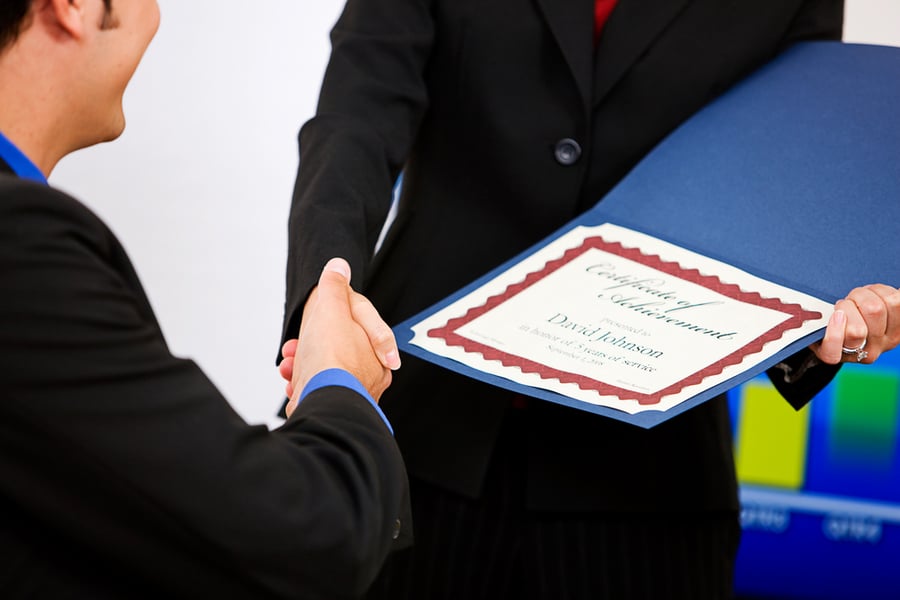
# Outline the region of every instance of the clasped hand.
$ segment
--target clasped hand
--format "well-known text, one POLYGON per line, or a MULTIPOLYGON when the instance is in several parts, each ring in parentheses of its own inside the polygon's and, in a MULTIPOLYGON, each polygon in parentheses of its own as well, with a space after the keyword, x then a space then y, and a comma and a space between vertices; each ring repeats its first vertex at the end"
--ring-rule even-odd
POLYGON ((376 401, 391 383, 391 371, 400 367, 399 353, 392 330, 380 317, 373 305, 363 296, 350 288, 350 266, 344 259, 333 258, 326 265, 315 288, 304 306, 299 338, 287 341, 282 348, 283 359, 279 366, 279 373, 286 381, 286 395, 290 399, 285 411, 289 416, 296 407, 301 392, 308 381, 316 374, 326 369, 339 368, 348 371, 362 383, 376 401))

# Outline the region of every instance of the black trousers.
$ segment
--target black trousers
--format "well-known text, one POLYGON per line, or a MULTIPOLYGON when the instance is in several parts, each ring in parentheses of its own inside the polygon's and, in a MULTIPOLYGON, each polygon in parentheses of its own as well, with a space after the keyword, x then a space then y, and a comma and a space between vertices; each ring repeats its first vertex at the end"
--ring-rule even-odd
POLYGON ((733 571, 740 535, 738 512, 704 513, 551 513, 528 510, 524 505, 524 462, 514 433, 507 427, 490 466, 484 492, 479 499, 466 498, 412 478, 411 489, 415 546, 392 555, 366 597, 370 600, 472 600, 487 599, 598 600, 665 599, 712 600, 733 598, 733 571))

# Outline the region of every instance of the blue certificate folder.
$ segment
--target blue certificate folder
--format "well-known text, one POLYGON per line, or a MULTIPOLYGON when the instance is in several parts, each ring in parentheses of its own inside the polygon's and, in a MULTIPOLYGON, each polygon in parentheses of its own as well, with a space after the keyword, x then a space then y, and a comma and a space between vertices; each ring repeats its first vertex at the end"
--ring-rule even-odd
POLYGON ((640 231, 742 269, 755 275, 833 303, 855 287, 871 283, 900 284, 900 48, 827 42, 809 42, 793 46, 692 117, 658 145, 626 178, 594 207, 550 237, 431 308, 394 328, 402 350, 463 374, 518 392, 649 428, 746 381, 823 336, 824 329, 793 344, 758 366, 667 411, 648 411, 634 415, 585 402, 481 372, 411 344, 413 325, 488 281, 575 226, 609 222, 640 231))

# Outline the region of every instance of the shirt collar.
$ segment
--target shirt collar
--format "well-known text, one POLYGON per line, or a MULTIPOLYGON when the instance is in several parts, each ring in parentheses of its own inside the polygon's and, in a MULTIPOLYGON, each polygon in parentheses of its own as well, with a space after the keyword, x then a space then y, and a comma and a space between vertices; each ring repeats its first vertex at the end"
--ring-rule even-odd
POLYGON ((47 179, 37 166, 17 147, 0 131, 0 159, 7 163, 16 175, 22 178, 36 181, 40 183, 47 184, 47 179))

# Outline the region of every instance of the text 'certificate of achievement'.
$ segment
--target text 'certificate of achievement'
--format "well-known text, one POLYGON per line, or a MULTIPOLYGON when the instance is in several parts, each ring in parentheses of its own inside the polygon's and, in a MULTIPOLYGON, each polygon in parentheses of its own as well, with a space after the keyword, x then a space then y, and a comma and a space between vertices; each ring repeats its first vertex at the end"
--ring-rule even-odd
POLYGON ((634 414, 648 410, 664 411, 751 368, 788 345, 826 326, 833 305, 753 276, 738 269, 640 233, 608 223, 599 226, 575 228, 506 271, 413 326, 412 343, 432 353, 527 386, 546 389, 577 400, 634 414))

